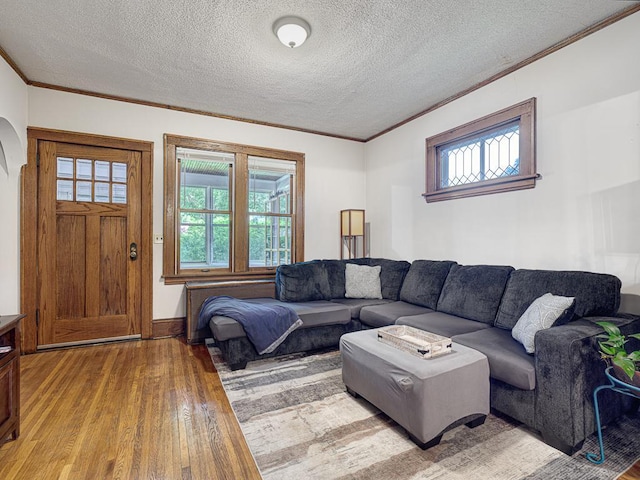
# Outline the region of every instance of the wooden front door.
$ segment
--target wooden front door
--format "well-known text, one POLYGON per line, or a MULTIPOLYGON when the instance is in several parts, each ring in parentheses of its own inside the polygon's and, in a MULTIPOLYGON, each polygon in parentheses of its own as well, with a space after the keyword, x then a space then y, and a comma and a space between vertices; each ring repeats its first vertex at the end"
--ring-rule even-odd
POLYGON ((39 160, 37 193, 38 201, 37 240, 38 348, 63 344, 86 343, 98 340, 139 337, 141 333, 141 266, 140 255, 147 252, 141 252, 141 153, 136 151, 39 140, 38 145, 39 160))

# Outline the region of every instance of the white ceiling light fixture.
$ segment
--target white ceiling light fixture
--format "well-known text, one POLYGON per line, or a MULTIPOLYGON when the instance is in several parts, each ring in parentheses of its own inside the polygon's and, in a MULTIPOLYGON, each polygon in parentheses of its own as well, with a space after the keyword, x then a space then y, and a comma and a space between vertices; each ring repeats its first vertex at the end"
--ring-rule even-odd
POLYGON ((273 24, 273 31, 280 41, 286 46, 292 48, 296 48, 303 44, 310 35, 311 31, 310 24, 301 18, 293 16, 287 16, 279 19, 273 24))

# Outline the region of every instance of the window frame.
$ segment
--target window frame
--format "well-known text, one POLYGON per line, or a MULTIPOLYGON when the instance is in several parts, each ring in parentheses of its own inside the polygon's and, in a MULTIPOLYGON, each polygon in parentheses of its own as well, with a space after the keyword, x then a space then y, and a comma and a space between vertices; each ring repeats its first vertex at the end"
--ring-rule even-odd
POLYGON ((249 185, 249 156, 292 161, 296 162, 295 191, 292 195, 292 233, 291 262, 301 262, 304 258, 304 153, 273 149, 170 134, 164 134, 164 202, 163 277, 165 284, 176 284, 194 281, 227 281, 274 278, 276 266, 264 267, 249 267, 249 203, 248 199, 249 185), (183 148, 230 153, 235 155, 232 184, 234 193, 232 197, 231 231, 230 264, 229 268, 217 269, 203 268, 181 269, 179 258, 179 184, 179 163, 176 157, 176 151, 179 147, 183 148))
POLYGON ((536 181, 540 177, 536 172, 536 98, 534 97, 515 105, 426 139, 426 192, 422 194, 427 203, 511 191, 534 188, 536 181), (459 185, 447 187, 442 187, 442 162, 439 155, 441 149, 474 137, 515 121, 519 121, 519 174, 485 180, 459 185))

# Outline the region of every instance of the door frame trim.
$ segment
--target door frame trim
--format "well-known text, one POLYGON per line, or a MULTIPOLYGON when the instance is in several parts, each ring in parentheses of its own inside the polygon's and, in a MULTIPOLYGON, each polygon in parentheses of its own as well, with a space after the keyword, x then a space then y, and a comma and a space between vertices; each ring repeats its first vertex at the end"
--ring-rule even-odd
POLYGON ((36 290, 37 266, 37 223, 38 201, 37 195, 38 175, 37 162, 39 141, 49 141, 99 147, 113 148, 141 152, 141 231, 140 250, 147 253, 140 257, 141 265, 141 335, 143 339, 152 337, 153 259, 153 156, 154 142, 34 127, 27 127, 28 146, 27 151, 27 163, 21 168, 20 225, 20 294, 21 312, 26 315, 22 322, 22 345, 24 353, 34 353, 38 347, 38 331, 36 323, 36 311, 38 307, 38 294, 36 290))

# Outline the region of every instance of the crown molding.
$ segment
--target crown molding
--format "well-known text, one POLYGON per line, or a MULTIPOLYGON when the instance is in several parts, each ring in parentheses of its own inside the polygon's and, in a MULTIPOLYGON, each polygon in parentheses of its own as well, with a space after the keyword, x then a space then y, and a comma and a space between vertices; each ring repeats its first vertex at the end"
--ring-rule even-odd
POLYGON ((0 45, 0 57, 2 57, 17 74, 21 78, 25 84, 29 85, 30 81, 4 49, 0 45))
POLYGON ((640 11, 640 3, 638 3, 576 33, 538 53, 464 90, 437 103, 422 111, 366 139, 365 142, 369 142, 406 124, 446 105, 510 74, 542 58, 555 52, 627 17, 639 11, 640 11))
POLYGON ((251 119, 155 102, 67 87, 30 80, 22 71, 4 49, 0 45, 0 55, 27 85, 42 88, 111 100, 158 108, 246 123, 282 129, 362 143, 366 143, 394 130, 412 121, 436 110, 516 71, 538 60, 640 11, 640 2, 574 34, 544 50, 494 75, 411 116, 367 138, 359 138, 334 134, 315 130, 251 119))

